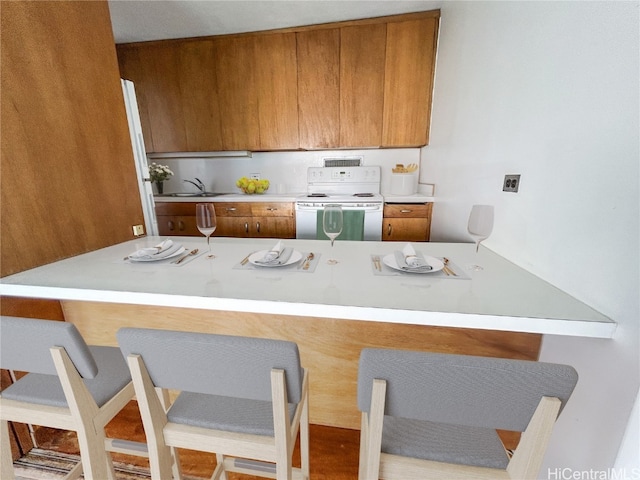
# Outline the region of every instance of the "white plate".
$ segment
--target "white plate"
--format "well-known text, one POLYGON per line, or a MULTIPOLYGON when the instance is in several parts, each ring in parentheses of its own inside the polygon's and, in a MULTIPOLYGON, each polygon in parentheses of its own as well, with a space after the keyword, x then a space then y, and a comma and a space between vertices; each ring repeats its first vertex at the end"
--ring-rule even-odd
POLYGON ((150 262, 163 260, 175 257, 185 252, 186 248, 183 246, 178 244, 171 247, 166 251, 159 254, 154 255, 149 258, 139 257, 141 258, 135 258, 129 257, 129 260, 133 262, 150 262))
POLYGON ((288 260, 283 264, 275 264, 255 263, 261 260, 270 250, 263 250, 254 253, 250 255, 248 260, 253 264, 262 267, 278 267, 290 265, 299 261, 302 259, 302 253, 294 249, 288 260))
POLYGON ((426 256, 423 257, 428 264, 432 267, 432 270, 417 270, 413 271, 409 269, 402 269, 397 263, 394 254, 389 254, 382 258, 384 264, 393 269, 409 273, 431 273, 439 271, 444 268, 444 263, 440 260, 434 257, 426 256))

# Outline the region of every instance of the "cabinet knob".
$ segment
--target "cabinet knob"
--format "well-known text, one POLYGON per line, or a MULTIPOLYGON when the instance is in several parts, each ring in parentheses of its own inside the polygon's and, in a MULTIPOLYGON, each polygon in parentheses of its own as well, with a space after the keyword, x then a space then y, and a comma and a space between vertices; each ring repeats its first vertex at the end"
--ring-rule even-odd
POLYGON ((390 224, 388 224, 388 231, 387 235, 390 236, 391 236, 392 232, 392 225, 390 224))

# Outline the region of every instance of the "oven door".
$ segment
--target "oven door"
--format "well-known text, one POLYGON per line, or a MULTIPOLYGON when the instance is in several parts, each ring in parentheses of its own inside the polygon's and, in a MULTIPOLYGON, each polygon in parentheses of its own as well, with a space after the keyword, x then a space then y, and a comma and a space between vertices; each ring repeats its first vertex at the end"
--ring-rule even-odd
MULTIPOLYGON (((364 225, 363 240, 368 241, 380 241, 382 237, 383 211, 383 204, 370 204, 366 206, 356 205, 351 205, 346 203, 341 205, 344 211, 351 210, 363 210, 365 214, 364 217, 364 225)), ((313 205, 306 202, 304 205, 296 203, 296 239, 317 239, 317 212, 323 210, 323 205, 313 205)))

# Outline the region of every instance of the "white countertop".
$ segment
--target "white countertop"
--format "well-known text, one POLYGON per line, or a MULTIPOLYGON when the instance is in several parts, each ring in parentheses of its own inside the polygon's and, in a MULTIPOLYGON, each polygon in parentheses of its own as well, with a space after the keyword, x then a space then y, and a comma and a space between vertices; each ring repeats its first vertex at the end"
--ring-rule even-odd
MULTIPOLYGON (((279 194, 266 192, 265 194, 257 194, 249 195, 240 193, 236 194, 231 193, 212 196, 176 197, 156 195, 153 197, 156 203, 169 202, 167 203, 184 202, 294 202, 296 198, 305 195, 305 192, 279 194)), ((400 195, 382 194, 385 202, 394 203, 419 203, 434 202, 434 197, 432 196, 417 193, 412 195, 400 195)))
POLYGON ((229 193, 212 196, 199 196, 175 197, 159 195, 154 196, 155 203, 198 202, 294 202, 296 197, 304 195, 303 191, 298 193, 276 194, 267 193, 263 194, 257 194, 229 193))
MULTIPOLYGON (((616 326, 614 322, 585 304, 483 247, 477 255, 473 244, 415 243, 413 247, 426 255, 449 258, 465 279, 442 274, 399 274, 395 276, 374 275, 371 254, 384 256, 404 247, 404 242, 362 242, 336 241, 332 251, 328 241, 304 240, 286 240, 282 242, 301 252, 314 252, 321 255, 314 272, 305 272, 295 267, 238 269, 239 262, 251 252, 272 247, 276 240, 266 239, 212 238, 212 250, 216 258, 209 261, 204 254, 178 266, 162 263, 129 263, 122 259, 137 249, 158 244, 163 237, 144 237, 2 278, 0 285, 0 295, 28 297, 252 312, 398 323, 607 338, 612 338, 616 326), (477 271, 466 268, 475 263, 482 265, 484 269, 477 271), (339 260, 337 265, 327 265, 330 256, 339 260)), ((173 241, 182 243, 188 249, 199 247, 201 253, 207 251, 204 237, 171 237, 173 241)))
POLYGON ((435 197, 419 193, 409 195, 403 195, 383 194, 384 201, 388 203, 420 203, 435 202, 435 197))

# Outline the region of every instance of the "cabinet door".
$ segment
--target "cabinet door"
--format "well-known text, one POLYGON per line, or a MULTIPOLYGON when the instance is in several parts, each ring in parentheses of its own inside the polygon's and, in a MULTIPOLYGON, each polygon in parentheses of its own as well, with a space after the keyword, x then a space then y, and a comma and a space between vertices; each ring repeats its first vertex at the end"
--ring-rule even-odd
POLYGON ((224 150, 257 150, 260 144, 259 131, 259 116, 254 64, 254 36, 241 36, 238 37, 214 39, 216 76, 220 111, 220 118, 225 120, 221 123, 222 141, 224 150))
POLYGON ((214 42, 210 40, 204 41, 184 42, 180 44, 179 61, 179 80, 183 109, 184 127, 186 134, 186 151, 215 151, 224 149, 221 134, 221 122, 216 75, 214 42))
POLYGON ((427 218, 385 218, 383 224, 383 233, 382 237, 383 241, 429 241, 428 231, 429 223, 427 218))
POLYGON ((382 139, 382 127, 384 80, 386 23, 368 25, 344 27, 340 29, 341 35, 340 68, 340 145, 354 147, 380 146, 382 139))
POLYGON ((179 46, 175 44, 163 44, 150 47, 140 47, 139 53, 141 64, 146 65, 148 77, 145 83, 147 105, 154 152, 164 152, 185 151, 187 147, 179 74, 179 46))
POLYGON ((142 63, 139 54, 140 48, 117 47, 118 60, 121 77, 133 82, 136 94, 137 104, 143 133, 146 152, 154 152, 153 141, 153 134, 149 117, 148 98, 152 90, 149 85, 152 80, 149 71, 149 66, 142 63))
POLYGON ((258 115, 260 138, 260 149, 267 150, 299 149, 298 124, 298 102, 297 79, 296 40, 295 33, 284 33, 282 34, 266 34, 253 36, 255 44, 255 74, 258 102, 258 115))
POLYGON ((232 237, 245 238, 250 236, 250 230, 252 223, 252 217, 237 217, 217 217, 217 227, 214 236, 227 237, 232 237))
POLYGON ((340 113, 340 29, 328 29, 326 30, 309 30, 296 33, 297 47, 299 128, 300 142, 300 147, 304 149, 325 148, 334 148, 339 145, 340 113))
POLYGON ((438 22, 438 18, 425 18, 410 21, 392 22, 387 25, 383 124, 382 146, 409 147, 427 145, 428 138, 435 60, 435 56, 438 22))
POLYGON ((184 216, 176 215, 174 216, 157 216, 159 235, 174 236, 201 236, 201 234, 197 228, 196 216, 184 216))
POLYGON ((252 237, 271 238, 295 238, 295 228, 294 219, 290 217, 284 217, 268 216, 266 217, 252 217, 252 224, 250 230, 252 237))

